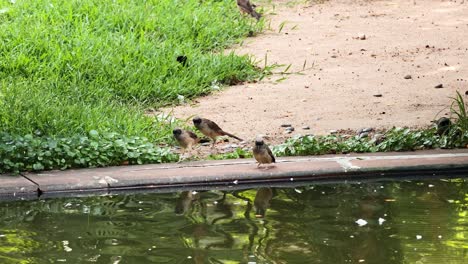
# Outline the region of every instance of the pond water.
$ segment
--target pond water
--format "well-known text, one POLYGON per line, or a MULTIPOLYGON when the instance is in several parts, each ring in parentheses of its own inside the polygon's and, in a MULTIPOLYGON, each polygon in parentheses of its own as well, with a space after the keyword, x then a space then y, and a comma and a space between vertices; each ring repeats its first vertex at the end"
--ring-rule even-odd
POLYGON ((0 202, 0 263, 233 263, 444 263, 468 263, 468 178, 449 179, 325 184, 318 184, 285 188, 260 187, 255 189, 239 190, 186 191, 171 193, 157 193, 18 201, 0 202))

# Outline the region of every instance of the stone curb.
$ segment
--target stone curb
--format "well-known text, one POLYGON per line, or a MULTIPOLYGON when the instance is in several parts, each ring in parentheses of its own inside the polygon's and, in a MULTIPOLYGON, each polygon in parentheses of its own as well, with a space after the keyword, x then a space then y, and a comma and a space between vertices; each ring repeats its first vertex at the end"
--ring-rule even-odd
POLYGON ((62 196, 77 195, 89 193, 113 193, 125 191, 135 191, 159 189, 175 190, 179 188, 245 188, 259 184, 291 184, 318 181, 336 181, 394 179, 411 176, 447 176, 452 175, 459 176, 468 175, 468 150, 444 150, 392 153, 383 153, 317 156, 279 158, 274 166, 258 169, 253 159, 191 162, 167 164, 143 165, 57 171, 50 171, 38 173, 28 173, 20 177, 0 175, 0 199, 44 194, 46 196, 62 196))

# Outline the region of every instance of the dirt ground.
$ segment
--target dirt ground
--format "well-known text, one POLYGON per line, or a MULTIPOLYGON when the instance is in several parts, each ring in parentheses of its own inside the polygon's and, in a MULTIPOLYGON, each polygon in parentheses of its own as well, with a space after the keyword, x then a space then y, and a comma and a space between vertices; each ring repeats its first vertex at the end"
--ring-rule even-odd
POLYGON ((162 110, 182 119, 197 115, 211 119, 216 122, 225 130, 246 139, 252 139, 258 134, 267 135, 272 143, 278 143, 295 134, 326 134, 333 130, 347 129, 356 130, 367 127, 378 128, 389 128, 394 126, 427 127, 437 117, 448 114, 451 100, 459 90, 467 100, 468 81, 468 2, 432 0, 416 0, 416 4, 411 0, 377 1, 341 1, 288 6, 283 1, 273 1, 276 6, 274 10, 270 7, 265 16, 271 23, 270 29, 260 35, 246 40, 235 52, 253 55, 258 61, 259 66, 263 66, 266 54, 268 64, 278 63, 286 66, 274 69, 276 73, 257 83, 248 83, 227 88, 189 104, 162 110), (286 134, 282 124, 290 124, 296 129, 292 134, 286 134), (291 64, 288 75, 277 74, 291 64), (434 88, 441 83, 443 88, 434 88))

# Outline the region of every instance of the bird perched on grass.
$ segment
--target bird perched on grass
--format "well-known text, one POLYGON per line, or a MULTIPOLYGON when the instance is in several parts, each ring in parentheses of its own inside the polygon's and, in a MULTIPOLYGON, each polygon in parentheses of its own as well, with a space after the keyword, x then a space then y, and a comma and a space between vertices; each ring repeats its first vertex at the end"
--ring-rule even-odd
POLYGON ((196 134, 190 131, 184 130, 179 128, 175 128, 173 131, 173 135, 176 140, 179 144, 184 150, 184 153, 186 149, 191 149, 193 145, 197 144, 200 140, 196 134))
POLYGON ((188 60, 187 56, 183 55, 179 55, 181 56, 177 56, 176 60, 183 66, 185 67, 187 64, 187 58, 188 60))
POLYGON ((249 0, 237 0, 237 4, 240 10, 250 15, 256 19, 259 20, 261 17, 261 15, 255 11, 252 5, 249 0))
POLYGON ((225 135, 236 139, 240 141, 244 140, 234 135, 224 131, 214 122, 210 120, 205 118, 201 118, 197 116, 197 117, 193 118, 192 120, 195 127, 202 133, 213 140, 213 144, 212 146, 213 148, 216 142, 216 138, 219 136, 225 136, 225 135))
POLYGON ((258 163, 258 168, 262 164, 268 164, 275 163, 275 158, 272 152, 268 146, 264 143, 263 138, 259 137, 257 137, 255 141, 255 145, 253 149, 253 154, 258 163))

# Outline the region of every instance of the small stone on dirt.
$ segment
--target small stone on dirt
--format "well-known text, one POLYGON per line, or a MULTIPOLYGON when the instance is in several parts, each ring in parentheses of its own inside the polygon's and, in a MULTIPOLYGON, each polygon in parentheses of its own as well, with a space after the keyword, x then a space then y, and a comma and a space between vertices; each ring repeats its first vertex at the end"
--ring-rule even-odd
POLYGON ((375 94, 372 96, 377 97, 382 97, 382 94, 375 94))
POLYGON ((406 75, 405 74, 404 79, 412 79, 412 76, 410 75, 406 75))
POLYGON ((443 88, 443 84, 439 84, 434 87, 435 88, 440 89, 438 88, 443 88))
POLYGON ((295 130, 294 127, 290 126, 292 127, 288 127, 284 130, 288 131, 292 131, 291 132, 295 130))
POLYGON ((367 127, 369 128, 364 128, 359 130, 358 133, 358 134, 371 132, 373 131, 373 128, 367 127))
POLYGON ((336 130, 330 130, 330 134, 335 134, 339 131, 336 130))
POLYGON ((367 132, 363 132, 359 134, 359 138, 363 138, 368 137, 369 133, 367 132))
POLYGON ((308 126, 303 126, 302 129, 305 130, 310 130, 310 127, 308 126))
POLYGON ((289 124, 282 124, 281 127, 290 127, 293 125, 289 124))
POLYGON ((359 34, 358 35, 358 39, 363 40, 367 39, 366 38, 366 35, 361 33, 359 34))

